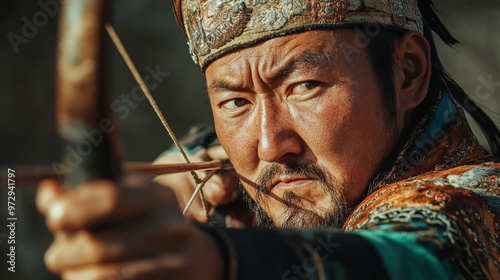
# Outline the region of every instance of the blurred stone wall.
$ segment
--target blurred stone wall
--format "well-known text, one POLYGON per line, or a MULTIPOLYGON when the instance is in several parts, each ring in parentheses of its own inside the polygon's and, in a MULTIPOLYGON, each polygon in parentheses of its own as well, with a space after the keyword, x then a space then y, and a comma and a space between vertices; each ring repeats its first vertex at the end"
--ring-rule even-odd
MULTIPOLYGON (((21 34, 25 19, 31 21, 36 13, 43 11, 37 1, 1 1, 0 8, 0 164, 3 176, 7 167, 31 164, 48 164, 58 159, 58 147, 54 127, 54 60, 57 18, 48 15, 46 24, 38 28, 26 44, 19 44, 17 54, 8 39, 8 33, 21 34)), ((194 124, 212 122, 209 104, 200 70, 191 62, 183 35, 175 23, 169 1, 159 0, 136 1, 132 0, 114 1, 112 21, 117 31, 142 75, 148 74, 148 68, 168 72, 152 93, 176 133, 182 135, 194 124)), ((452 32, 463 44, 453 49, 439 44, 439 52, 446 67, 465 89, 479 100, 487 113, 500 124, 500 9, 500 1, 436 0, 442 19, 452 32), (494 82, 488 87, 484 87, 484 80, 494 82)), ((6 271, 6 228, 0 228, 0 279, 55 279, 43 266, 43 251, 49 246, 51 238, 45 229, 42 216, 37 213, 34 207, 35 187, 17 190, 18 216, 17 241, 17 273, 13 274, 6 271)), ((124 143, 124 156, 126 160, 151 161, 162 151, 171 145, 171 141, 146 100, 125 106, 130 110, 119 113, 119 124, 124 143)), ((114 48, 110 47, 110 76, 112 93, 119 104, 125 105, 127 95, 131 95, 136 83, 114 48)), ((6 192, 3 181, 0 185, 0 221, 5 221, 6 192)))

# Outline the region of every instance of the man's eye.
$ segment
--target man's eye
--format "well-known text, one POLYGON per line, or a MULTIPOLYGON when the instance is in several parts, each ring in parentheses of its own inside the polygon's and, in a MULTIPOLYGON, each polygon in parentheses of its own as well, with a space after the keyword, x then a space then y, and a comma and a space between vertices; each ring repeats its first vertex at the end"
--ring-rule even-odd
POLYGON ((299 83, 293 86, 291 94, 293 95, 296 94, 302 94, 314 89, 315 88, 319 86, 319 82, 313 81, 307 81, 309 82, 305 82, 299 83))
POLYGON ((223 103, 222 106, 227 109, 236 109, 250 103, 248 100, 241 98, 234 98, 223 103))

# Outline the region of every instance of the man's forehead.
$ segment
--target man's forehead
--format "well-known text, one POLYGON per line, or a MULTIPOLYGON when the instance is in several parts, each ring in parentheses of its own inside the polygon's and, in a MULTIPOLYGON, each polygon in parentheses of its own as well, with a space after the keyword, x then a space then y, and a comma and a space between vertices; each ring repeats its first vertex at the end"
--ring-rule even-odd
POLYGON ((231 79, 232 74, 239 76, 249 69, 258 70, 266 73, 266 79, 271 80, 277 80, 282 79, 296 70, 305 68, 308 69, 319 68, 324 69, 337 60, 337 56, 339 49, 337 42, 341 37, 333 35, 340 30, 335 31, 309 31, 298 34, 275 38, 258 45, 245 48, 226 55, 214 61, 207 69, 207 82, 209 92, 220 90, 235 90, 235 79, 231 79), (216 74, 210 75, 212 69, 216 74), (220 75, 225 72, 227 75, 220 75))
MULTIPOLYGON (((272 60, 267 69, 266 80, 279 80, 294 72, 295 70, 305 68, 310 69, 318 67, 319 68, 325 68, 331 61, 331 53, 324 50, 311 50, 309 49, 297 54, 293 56, 289 56, 286 60, 272 60)), ((236 90, 236 80, 226 76, 215 75, 213 79, 207 79, 208 87, 208 91, 212 92, 220 90, 236 90)), ((234 68, 230 66, 244 66, 239 69, 245 69, 245 65, 235 63, 233 64, 225 64, 230 69, 234 68)), ((230 71, 230 70, 225 73, 235 73, 237 76, 241 76, 243 71, 230 71)), ((252 68, 251 64, 249 68, 252 68)))
POLYGON ((224 55, 213 61, 222 60, 226 63, 233 64, 242 58, 249 60, 256 59, 263 57, 267 59, 272 58, 273 60, 268 62, 276 65, 291 60, 297 60, 297 63, 316 62, 328 62, 332 57, 336 50, 340 50, 340 42, 347 40, 353 32, 352 30, 330 30, 326 31, 308 31, 297 34, 288 35, 267 40, 262 43, 239 49, 233 52, 224 55))

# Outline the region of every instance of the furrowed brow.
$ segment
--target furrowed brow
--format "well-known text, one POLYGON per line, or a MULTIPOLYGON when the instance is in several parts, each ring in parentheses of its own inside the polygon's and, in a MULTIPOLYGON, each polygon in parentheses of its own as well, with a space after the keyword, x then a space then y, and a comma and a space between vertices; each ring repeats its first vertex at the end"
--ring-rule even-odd
MULTIPOLYGON (((301 68, 323 68, 327 66, 331 63, 331 53, 323 49, 319 51, 314 51, 308 50, 304 52, 298 56, 290 60, 288 63, 281 67, 268 77, 269 80, 278 80, 282 79, 289 74, 294 71, 301 68)), ((229 81, 222 78, 223 79, 216 80, 207 87, 208 94, 220 92, 225 91, 236 91, 241 90, 238 86, 234 84, 229 81)))
POLYGON ((270 80, 277 80, 281 79, 289 74, 294 71, 300 68, 310 68, 323 67, 329 65, 331 62, 331 54, 325 50, 315 51, 307 50, 297 57, 293 59, 274 74, 269 77, 270 80))

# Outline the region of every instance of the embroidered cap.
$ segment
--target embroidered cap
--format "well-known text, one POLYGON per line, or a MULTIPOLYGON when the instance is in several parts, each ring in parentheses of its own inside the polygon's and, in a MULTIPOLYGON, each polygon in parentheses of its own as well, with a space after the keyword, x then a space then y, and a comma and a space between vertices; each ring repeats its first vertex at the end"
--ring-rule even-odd
POLYGON ((204 70, 210 62, 234 50, 250 46, 271 38, 304 31, 323 29, 347 28, 362 24, 374 23, 389 27, 395 27, 423 33, 423 26, 422 17, 417 4, 417 0, 172 0, 177 20, 187 38, 190 52, 194 62, 204 70))

